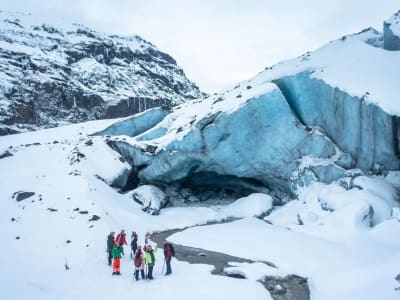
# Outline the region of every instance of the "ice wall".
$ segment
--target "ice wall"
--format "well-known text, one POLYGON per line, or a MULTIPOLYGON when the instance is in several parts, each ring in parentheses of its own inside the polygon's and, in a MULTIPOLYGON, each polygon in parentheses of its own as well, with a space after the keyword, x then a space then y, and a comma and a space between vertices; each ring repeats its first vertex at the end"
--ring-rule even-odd
POLYGON ((383 30, 384 36, 384 49, 389 50, 395 51, 399 51, 400 49, 400 11, 399 11, 386 21, 384 23, 384 32, 383 30))
POLYGON ((299 74, 282 78, 275 81, 282 91, 295 114, 307 126, 318 126, 324 130, 327 136, 337 144, 343 152, 349 153, 352 159, 343 166, 347 169, 352 168, 359 168, 365 171, 371 170, 376 163, 384 166, 386 170, 399 170, 399 130, 400 118, 386 113, 379 107, 366 101, 362 98, 351 96, 341 89, 330 86, 321 80, 313 78, 309 72, 304 72, 299 74))

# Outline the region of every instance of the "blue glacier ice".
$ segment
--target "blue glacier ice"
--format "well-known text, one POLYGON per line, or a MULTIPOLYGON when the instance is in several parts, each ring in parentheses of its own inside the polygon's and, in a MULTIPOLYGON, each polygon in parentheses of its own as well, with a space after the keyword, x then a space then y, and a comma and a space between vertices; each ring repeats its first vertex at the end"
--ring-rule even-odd
POLYGON ((389 50, 395 51, 399 51, 400 49, 400 11, 396 13, 391 17, 391 18, 384 22, 384 28, 383 32, 384 38, 384 49, 389 50))
POLYGON ((279 202, 295 196, 299 187, 318 181, 329 183, 347 177, 354 177, 363 174, 378 174, 400 169, 400 109, 397 98, 400 92, 396 79, 400 71, 400 54, 383 49, 384 35, 370 28, 357 34, 346 36, 315 51, 276 65, 224 92, 182 104, 169 112, 158 108, 116 123, 96 135, 109 135, 108 141, 110 146, 121 154, 132 166, 131 176, 134 180, 126 179, 127 184, 149 184, 161 187, 202 191, 231 191, 235 193, 268 192, 279 202))
POLYGON ((339 146, 342 151, 351 155, 353 161, 347 168, 359 168, 363 170, 370 170, 376 162, 389 170, 399 170, 399 146, 398 142, 399 124, 399 118, 387 114, 379 107, 366 101, 362 98, 354 97, 339 89, 330 86, 321 80, 312 78, 310 73, 305 72, 297 75, 281 78, 275 82, 281 89, 294 112, 303 123, 308 126, 318 126, 324 129, 327 135, 339 146))
POLYGON ((138 114, 133 118, 130 118, 117 122, 103 130, 99 132, 92 134, 95 135, 125 135, 133 137, 146 131, 154 126, 163 120, 165 116, 170 112, 163 108, 159 107, 159 108, 150 109, 142 113, 138 114))

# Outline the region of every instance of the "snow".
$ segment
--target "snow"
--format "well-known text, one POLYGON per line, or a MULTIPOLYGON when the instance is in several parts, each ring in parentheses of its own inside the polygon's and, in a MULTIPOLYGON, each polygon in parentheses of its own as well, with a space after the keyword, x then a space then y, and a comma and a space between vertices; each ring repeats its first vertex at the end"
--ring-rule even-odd
POLYGON ((132 191, 132 194, 135 200, 136 201, 142 204, 143 208, 142 209, 152 214, 159 214, 159 210, 166 205, 167 201, 167 195, 161 190, 155 186, 149 185, 142 185, 132 191))
POLYGON ((229 274, 239 274, 243 276, 247 279, 257 281, 262 280, 266 276, 274 276, 283 277, 289 275, 276 268, 271 267, 264 263, 259 262, 251 263, 244 263, 230 262, 229 265, 231 266, 224 269, 224 273, 229 274))
POLYGON ((386 23, 390 25, 389 27, 390 29, 395 35, 400 36, 400 11, 390 17, 386 22, 386 23))
POLYGON ((233 223, 199 227, 189 229, 171 236, 169 240, 175 243, 229 254, 256 260, 272 261, 285 273, 292 273, 307 277, 310 283, 312 299, 376 299, 382 297, 382 299, 397 299, 398 295, 394 290, 395 285, 394 279, 400 267, 399 258, 400 243, 396 237, 400 234, 400 223, 396 221, 387 221, 366 233, 360 233, 352 239, 346 240, 330 241, 297 231, 284 229, 270 225, 256 219, 248 218, 233 223), (381 232, 385 232, 385 236, 377 237, 381 232), (347 275, 343 280, 343 274, 353 274, 347 275), (241 238, 238 245, 237 237, 241 238), (246 248, 239 245, 247 245, 246 248))
POLYGON ((239 91, 243 89, 246 85, 256 86, 282 77, 295 75, 304 72, 311 72, 313 78, 322 80, 332 87, 337 87, 353 96, 356 96, 379 106, 388 113, 400 116, 400 107, 398 104, 398 95, 400 92, 400 87, 397 83, 398 73, 400 66, 400 52, 396 51, 387 51, 383 49, 371 46, 363 41, 357 36, 348 36, 345 38, 334 41, 310 53, 307 53, 297 58, 281 62, 262 72, 253 78, 241 84, 239 91))
POLYGON ((238 199, 234 202, 220 209, 221 212, 229 217, 243 218, 248 217, 258 217, 268 212, 272 208, 272 204, 273 200, 271 196, 265 194, 259 193, 254 193, 248 196, 238 199))
POLYGON ((270 299, 268 293, 260 283, 211 275, 211 266, 193 265, 173 260, 173 276, 161 277, 162 251, 158 251, 155 272, 155 281, 135 283, 132 278, 133 264, 127 254, 122 261, 121 277, 113 278, 106 262, 105 244, 107 233, 111 230, 119 231, 123 227, 128 232, 133 229, 139 233, 139 243, 143 245, 145 232, 192 226, 226 218, 214 208, 164 208, 159 216, 151 216, 141 211, 141 207, 132 200, 130 194, 119 194, 96 176, 100 176, 110 181, 127 166, 118 159, 117 153, 108 148, 101 137, 90 137, 86 135, 103 129, 111 121, 103 120, 22 134, 0 137, 0 150, 9 149, 14 155, 0 160, 0 168, 5 175, 0 178, 1 215, 0 224, 2 228, 0 236, 6 245, 0 251, 2 288, 0 292, 0 299, 92 299, 109 299, 115 297, 128 300, 134 295, 138 297, 155 298, 164 297, 178 299, 222 299, 228 295, 230 299, 241 299, 244 292, 253 299, 270 299), (10 197, 17 191, 34 191, 35 195, 19 202, 10 197), (72 153, 77 150, 85 155, 79 162, 72 153), (89 221, 94 214, 100 217, 99 221, 89 221), (65 263, 70 268, 66 272, 65 263), (93 141, 88 145, 87 140, 93 141))

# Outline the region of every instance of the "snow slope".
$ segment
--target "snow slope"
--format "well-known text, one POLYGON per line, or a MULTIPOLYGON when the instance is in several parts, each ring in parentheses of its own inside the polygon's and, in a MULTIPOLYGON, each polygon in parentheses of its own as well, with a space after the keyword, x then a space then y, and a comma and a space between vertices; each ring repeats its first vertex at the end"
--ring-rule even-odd
MULTIPOLYGON (((122 299, 137 297, 164 297, 178 299, 240 299, 245 295, 253 299, 269 299, 269 294, 257 280, 264 275, 296 274, 308 277, 312 299, 397 299, 394 278, 400 268, 399 261, 400 245, 397 238, 400 233, 400 223, 390 211, 399 207, 397 190, 390 182, 380 178, 357 177, 353 184, 364 189, 357 194, 363 199, 354 198, 355 188, 346 191, 337 184, 315 184, 303 192, 300 199, 275 210, 266 218, 272 225, 257 219, 249 218, 228 224, 204 226, 186 230, 171 237, 171 242, 218 251, 237 256, 272 262, 278 266, 278 271, 256 265, 238 265, 232 272, 247 274, 248 281, 210 275, 210 267, 190 265, 173 260, 174 275, 167 278, 160 277, 162 257, 162 250, 157 253, 156 280, 150 283, 132 281, 133 266, 128 256, 123 257, 122 278, 112 278, 110 269, 106 264, 105 241, 109 230, 134 230, 140 233, 139 243, 143 243, 144 232, 180 228, 233 217, 260 215, 270 208, 271 198, 266 195, 256 195, 242 199, 225 207, 173 207, 162 209, 159 216, 152 216, 143 212, 141 206, 132 200, 131 193, 121 194, 108 185, 129 166, 106 143, 107 138, 87 135, 93 132, 102 130, 114 121, 104 120, 72 125, 46 130, 0 137, 0 153, 7 151, 13 155, 0 159, 0 168, 4 175, 0 179, 1 238, 6 244, 0 250, 1 277, 3 284, 0 294, 1 299, 85 299, 90 298, 107 299, 116 295, 122 299), (18 191, 35 192, 33 196, 18 202, 14 194, 18 191), (365 204, 348 210, 347 206, 361 202, 365 204), (298 225, 298 214, 304 225, 298 225), (371 205, 375 214, 369 215, 371 205), (357 226, 348 226, 352 220, 357 226), (93 215, 98 216, 100 220, 93 220, 93 215), (65 271, 65 263, 70 269, 65 271)), ((392 172, 389 181, 396 181, 392 172)))
POLYGON ((253 299, 270 299, 267 292, 260 283, 245 281, 211 275, 209 266, 193 266, 186 263, 173 261, 174 275, 165 279, 160 276, 162 265, 162 250, 158 251, 154 282, 134 282, 132 278, 133 264, 127 255, 122 259, 122 277, 113 278, 106 262, 106 236, 110 230, 118 231, 124 227, 128 233, 133 229, 140 234, 139 243, 144 244, 144 232, 191 226, 213 220, 221 220, 228 217, 216 208, 166 208, 157 216, 151 216, 141 211, 141 206, 133 201, 130 194, 120 194, 108 185, 127 167, 127 163, 119 160, 119 155, 107 146, 103 138, 86 135, 102 129, 115 120, 95 121, 28 133, 0 137, 0 153, 7 149, 13 155, 0 159, 0 169, 3 175, 0 179, 1 238, 6 244, 0 249, 1 279, 0 299, 108 299, 116 296, 121 299, 129 299, 133 297, 190 299, 241 299, 243 291, 253 299), (18 191, 35 192, 33 196, 17 202, 14 193, 18 191), (99 216, 100 220, 92 220, 94 215, 99 216), (65 270, 66 263, 70 270, 65 270))

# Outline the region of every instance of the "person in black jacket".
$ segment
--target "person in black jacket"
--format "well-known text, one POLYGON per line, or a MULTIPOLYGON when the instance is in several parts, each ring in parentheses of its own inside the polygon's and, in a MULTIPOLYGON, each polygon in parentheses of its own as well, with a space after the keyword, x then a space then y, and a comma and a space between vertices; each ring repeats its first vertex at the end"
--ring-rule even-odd
POLYGON ((114 246, 115 242, 115 236, 114 238, 115 232, 113 231, 112 230, 108 236, 107 241, 108 263, 111 267, 112 259, 112 250, 114 246))
POLYGON ((132 260, 135 256, 135 254, 137 249, 137 245, 138 237, 136 232, 134 231, 132 231, 131 240, 131 248, 132 252, 131 254, 132 260))
POLYGON ((163 242, 164 255, 166 264, 166 274, 164 275, 168 275, 172 273, 171 266, 171 262, 172 256, 175 256, 175 252, 173 246, 165 240, 163 242))

